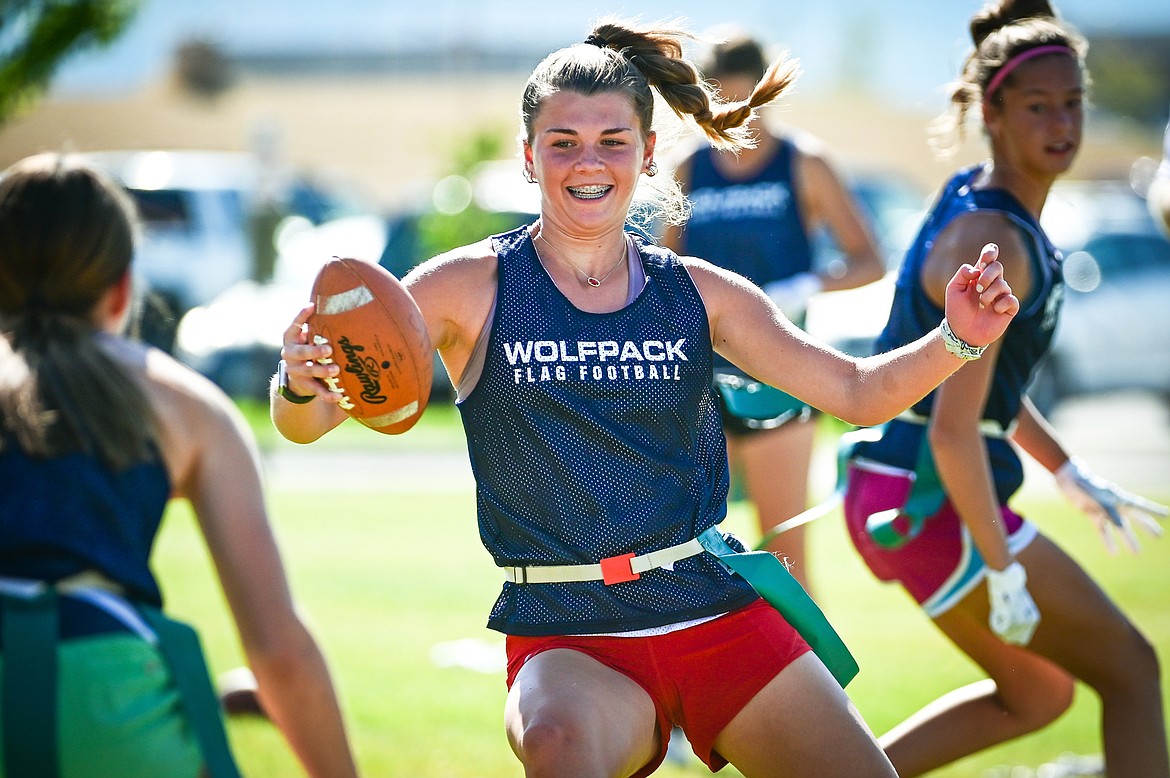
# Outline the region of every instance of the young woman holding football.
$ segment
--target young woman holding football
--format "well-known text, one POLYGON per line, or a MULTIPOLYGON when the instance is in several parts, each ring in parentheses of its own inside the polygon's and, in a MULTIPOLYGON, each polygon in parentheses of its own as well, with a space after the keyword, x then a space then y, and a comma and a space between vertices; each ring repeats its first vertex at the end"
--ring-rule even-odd
POLYGON ((263 501, 255 444, 234 405, 216 386, 160 351, 122 336, 132 306, 133 204, 119 186, 72 157, 44 153, 19 162, 0 175, 0 499, 0 700, 3 704, 1 776, 236 776, 205 665, 191 629, 161 616, 162 593, 150 565, 151 550, 169 499, 189 499, 219 576, 265 707, 311 776, 353 776, 356 771, 325 659, 294 605, 263 501))
MULTIPOLYGON (((991 247, 970 250, 976 265, 955 266, 946 311, 950 324, 895 352, 865 359, 849 358, 809 339, 753 283, 697 258, 682 259, 625 229, 638 180, 656 175, 653 90, 718 146, 740 148, 752 110, 782 94, 795 77, 792 62, 775 62, 745 103, 720 104, 682 53, 682 31, 602 23, 581 43, 552 53, 531 74, 522 99, 524 175, 541 189, 541 211, 534 224, 431 258, 405 278, 456 388, 476 482, 480 536, 507 580, 487 624, 508 635, 506 733, 527 775, 648 776, 663 759, 672 724, 680 724, 696 752, 713 770, 730 761, 746 775, 893 776, 894 770, 835 679, 794 628, 700 542, 726 515, 727 455, 711 385, 712 355, 717 351, 751 375, 837 416, 864 423, 884 421, 924 395, 964 363, 961 355, 1002 335, 1017 308, 991 247)), ((323 380, 337 376, 339 367, 316 361, 331 354, 330 346, 309 344, 304 329, 310 305, 284 334, 285 392, 310 402, 289 402, 274 385, 271 411, 277 428, 292 441, 313 441, 346 418, 323 380)), ((743 546, 717 532, 719 543, 743 546)))
POLYGON ((1074 505, 1088 513, 1111 546, 1121 539, 1137 551, 1136 526, 1158 534, 1167 508, 1129 494, 1095 475, 1065 450, 1023 392, 1033 368, 1048 348, 1058 317, 1062 281, 1060 257, 1038 222, 1053 182, 1069 169, 1080 144, 1083 124, 1085 42, 1058 19, 1046 0, 1002 0, 984 7, 969 23, 975 46, 952 93, 951 129, 960 131, 967 113, 978 108, 991 150, 990 160, 959 171, 944 188, 902 265, 889 321, 877 345, 881 350, 916 341, 942 311, 951 268, 973 240, 993 239, 999 246, 1005 274, 1022 305, 1009 330, 980 360, 968 365, 853 451, 845 503, 850 536, 876 576, 901 583, 949 639, 985 671, 988 678, 943 695, 881 739, 900 776, 921 775, 966 755, 1048 725, 1069 708, 1077 679, 1100 695, 1105 759, 1108 775, 1166 777, 1169 770, 1158 658, 1153 647, 1074 560, 1007 505, 1025 478, 1017 446, 1050 471, 1074 505))

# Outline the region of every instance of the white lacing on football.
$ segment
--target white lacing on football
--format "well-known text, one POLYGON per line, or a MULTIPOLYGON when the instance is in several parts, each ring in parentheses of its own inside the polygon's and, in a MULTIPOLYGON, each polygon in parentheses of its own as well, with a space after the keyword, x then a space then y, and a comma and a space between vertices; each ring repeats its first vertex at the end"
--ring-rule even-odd
MULTIPOLYGON (((324 381, 329 389, 333 392, 342 395, 339 405, 342 410, 348 410, 355 407, 340 385, 335 377, 325 377, 324 381)), ((322 345, 328 342, 325 338, 319 335, 313 335, 314 345, 322 345)), ((328 357, 317 359, 318 363, 323 365, 332 364, 333 360, 328 357)))
POLYGON ((323 296, 318 300, 319 313, 326 315, 346 313, 373 301, 374 297, 370 289, 364 285, 353 288, 347 291, 331 295, 323 296))

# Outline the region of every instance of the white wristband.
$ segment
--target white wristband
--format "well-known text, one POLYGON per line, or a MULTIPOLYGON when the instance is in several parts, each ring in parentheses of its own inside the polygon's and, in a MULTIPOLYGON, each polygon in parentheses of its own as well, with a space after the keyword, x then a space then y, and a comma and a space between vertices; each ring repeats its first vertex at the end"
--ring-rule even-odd
POLYGON ((964 360, 974 360, 980 358, 987 346, 974 346, 959 338, 950 327, 948 321, 944 317, 939 326, 947 351, 964 360))

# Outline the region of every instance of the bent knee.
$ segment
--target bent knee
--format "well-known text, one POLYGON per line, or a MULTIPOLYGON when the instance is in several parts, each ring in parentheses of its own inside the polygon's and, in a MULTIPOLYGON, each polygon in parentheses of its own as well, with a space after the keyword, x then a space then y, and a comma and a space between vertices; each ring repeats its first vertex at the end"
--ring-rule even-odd
POLYGON ((1130 626, 1123 635, 1114 641, 1109 660, 1083 680, 1104 696, 1112 692, 1139 693, 1151 689, 1159 689, 1161 679, 1160 664, 1155 647, 1136 627, 1130 626))
POLYGON ((1062 672, 1047 674, 1010 694, 1001 694, 1001 699, 1007 713, 1019 721, 1022 731, 1028 732, 1043 728, 1057 719, 1071 707, 1075 693, 1075 678, 1062 672))
POLYGON ((1060 675, 1049 680, 1039 698, 1033 702, 1033 716, 1035 720, 1035 728, 1043 727, 1059 718, 1072 706, 1075 694, 1075 680, 1072 676, 1060 675))
POLYGON ((564 722, 553 720, 544 720, 539 722, 529 723, 522 731, 520 737, 520 746, 526 752, 538 753, 544 751, 562 752, 573 743, 581 738, 580 733, 576 732, 576 728, 564 722))
POLYGON ((525 766, 527 775, 555 775, 569 764, 579 764, 581 760, 590 758, 592 750, 584 733, 570 722, 557 719, 546 719, 527 724, 514 742, 517 755, 525 766))
POLYGON ((1134 627, 1130 640, 1131 644, 1130 648, 1132 667, 1132 671, 1143 685, 1152 685, 1156 688, 1160 687, 1161 676, 1159 659, 1154 645, 1140 632, 1134 627))
POLYGON ((641 738, 628 739, 581 726, 571 718, 554 717, 528 723, 513 741, 514 751, 524 766, 526 778, 544 777, 561 778, 566 775, 583 776, 611 776, 632 774, 654 756, 656 742, 643 742, 641 738))

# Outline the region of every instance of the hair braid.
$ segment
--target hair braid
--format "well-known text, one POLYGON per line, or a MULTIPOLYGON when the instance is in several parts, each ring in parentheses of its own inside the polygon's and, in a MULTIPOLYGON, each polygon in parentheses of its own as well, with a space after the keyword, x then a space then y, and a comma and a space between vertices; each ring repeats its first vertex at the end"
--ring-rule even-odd
POLYGON ((777 99, 792 85, 799 74, 799 67, 796 61, 783 57, 769 67, 746 102, 722 103, 694 63, 684 57, 682 41, 695 36, 680 27, 638 29, 633 26, 610 21, 600 24, 591 33, 590 40, 599 40, 624 55, 658 92, 669 107, 681 118, 690 117, 704 133, 711 144, 719 148, 734 149, 749 147, 754 144, 746 126, 756 109, 777 99))
POLYGON ((0 446, 9 438, 33 456, 52 456, 76 450, 94 454, 113 469, 122 469, 154 457, 158 433, 151 404, 135 373, 104 349, 92 313, 102 296, 128 273, 133 253, 134 204, 117 184, 79 160, 46 153, 15 163, 0 180, 0 357, 0 446))

